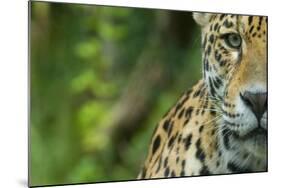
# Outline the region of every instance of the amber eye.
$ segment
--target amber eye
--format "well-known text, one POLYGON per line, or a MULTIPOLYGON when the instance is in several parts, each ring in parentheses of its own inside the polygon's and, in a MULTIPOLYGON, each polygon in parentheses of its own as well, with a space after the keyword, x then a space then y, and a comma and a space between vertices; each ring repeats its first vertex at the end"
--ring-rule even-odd
POLYGON ((224 40, 227 45, 232 48, 238 49, 240 48, 242 43, 242 39, 240 35, 236 33, 229 33, 224 35, 223 36, 224 40))

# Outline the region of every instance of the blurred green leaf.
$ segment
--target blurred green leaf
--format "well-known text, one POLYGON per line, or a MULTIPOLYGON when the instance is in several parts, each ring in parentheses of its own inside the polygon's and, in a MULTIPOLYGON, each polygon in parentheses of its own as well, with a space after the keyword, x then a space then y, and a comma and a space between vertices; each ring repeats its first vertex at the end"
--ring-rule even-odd
POLYGON ((94 39, 88 40, 85 42, 81 43, 77 46, 76 50, 78 57, 82 58, 83 59, 96 58, 101 52, 101 48, 100 43, 96 38, 92 38, 94 39))

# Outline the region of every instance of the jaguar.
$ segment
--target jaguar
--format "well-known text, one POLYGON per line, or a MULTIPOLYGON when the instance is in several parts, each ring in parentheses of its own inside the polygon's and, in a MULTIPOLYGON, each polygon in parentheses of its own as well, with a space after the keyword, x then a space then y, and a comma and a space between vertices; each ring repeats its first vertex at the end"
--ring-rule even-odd
POLYGON ((201 29, 202 67, 203 77, 191 89, 186 91, 172 108, 166 114, 158 124, 153 134, 146 159, 137 179, 143 179, 220 174, 259 172, 267 171, 267 45, 267 16, 261 16, 207 13, 198 13, 193 13, 194 19, 201 29))

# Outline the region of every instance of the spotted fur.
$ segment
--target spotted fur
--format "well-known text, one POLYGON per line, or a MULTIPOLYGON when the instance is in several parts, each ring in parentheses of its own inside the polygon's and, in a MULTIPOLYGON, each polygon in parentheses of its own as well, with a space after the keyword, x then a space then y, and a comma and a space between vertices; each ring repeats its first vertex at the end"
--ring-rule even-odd
POLYGON ((247 16, 223 14, 194 13, 194 19, 202 28, 202 47, 203 77, 192 89, 185 92, 176 104, 164 117, 159 123, 153 135, 145 163, 138 177, 140 179, 171 177, 234 173, 267 171, 267 99, 261 101, 265 104, 260 105, 264 110, 259 117, 243 97, 247 91, 256 94, 267 94, 267 17, 261 16, 247 16))

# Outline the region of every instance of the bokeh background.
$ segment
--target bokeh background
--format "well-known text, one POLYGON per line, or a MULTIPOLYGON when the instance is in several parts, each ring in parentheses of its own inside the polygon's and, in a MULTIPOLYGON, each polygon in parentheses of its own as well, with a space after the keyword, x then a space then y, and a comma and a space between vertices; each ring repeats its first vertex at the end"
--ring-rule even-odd
POLYGON ((190 88, 201 76, 200 39, 200 30, 193 20, 190 12, 98 6, 88 5, 35 2, 31 2, 30 49, 30 84, 31 88, 30 139, 30 185, 41 185, 130 180, 135 179, 147 154, 148 147, 152 133, 157 123, 186 89, 190 88))

